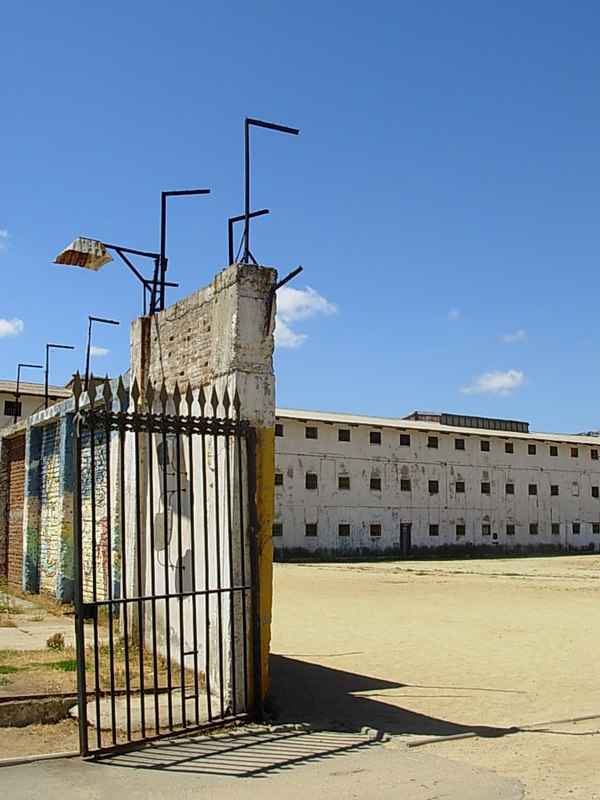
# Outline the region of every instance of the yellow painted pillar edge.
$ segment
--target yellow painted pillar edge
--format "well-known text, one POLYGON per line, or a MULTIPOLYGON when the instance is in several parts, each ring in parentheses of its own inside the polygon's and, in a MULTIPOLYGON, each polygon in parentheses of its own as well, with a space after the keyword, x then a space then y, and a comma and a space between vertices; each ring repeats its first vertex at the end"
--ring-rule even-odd
POLYGON ((274 512, 275 441, 274 428, 257 430, 256 447, 256 494, 255 498, 258 523, 257 535, 259 568, 259 600, 261 631, 261 651, 262 697, 264 701, 269 682, 268 662, 271 636, 273 569, 273 550, 272 531, 274 512))

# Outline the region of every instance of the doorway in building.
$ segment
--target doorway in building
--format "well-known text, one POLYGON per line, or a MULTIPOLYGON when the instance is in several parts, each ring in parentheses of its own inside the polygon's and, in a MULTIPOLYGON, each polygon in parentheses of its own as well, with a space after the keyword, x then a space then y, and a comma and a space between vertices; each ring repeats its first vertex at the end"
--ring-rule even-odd
POLYGON ((410 555, 411 547, 411 524, 407 523, 401 523, 400 528, 400 550, 402 556, 406 556, 410 555))

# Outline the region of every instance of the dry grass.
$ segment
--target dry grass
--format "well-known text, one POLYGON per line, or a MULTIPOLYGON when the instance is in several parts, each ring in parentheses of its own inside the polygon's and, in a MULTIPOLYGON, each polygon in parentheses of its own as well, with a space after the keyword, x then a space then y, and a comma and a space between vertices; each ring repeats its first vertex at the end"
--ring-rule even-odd
MULTIPOLYGON (((3 694, 17 695, 77 691, 76 654, 74 647, 66 647, 60 650, 50 648, 38 651, 5 650, 0 652, 0 685, 3 694)), ((138 649, 130 645, 125 658, 125 641, 116 637, 113 648, 114 685, 116 689, 125 688, 129 673, 129 684, 132 690, 140 689, 140 658, 138 649)), ((145 690, 167 686, 168 668, 166 659, 158 654, 156 660, 156 681, 154 657, 147 651, 143 653, 142 666, 145 690)), ((111 688, 110 649, 108 644, 100 644, 98 655, 99 686, 104 692, 111 688)), ((86 662, 87 689, 93 692, 95 685, 96 666, 92 648, 88 648, 86 662)), ((171 663, 171 685, 176 686, 180 685, 181 677, 179 664, 171 663)), ((193 685, 193 673, 186 669, 185 680, 187 685, 193 685)), ((204 688, 204 683, 201 679, 199 687, 204 688)))

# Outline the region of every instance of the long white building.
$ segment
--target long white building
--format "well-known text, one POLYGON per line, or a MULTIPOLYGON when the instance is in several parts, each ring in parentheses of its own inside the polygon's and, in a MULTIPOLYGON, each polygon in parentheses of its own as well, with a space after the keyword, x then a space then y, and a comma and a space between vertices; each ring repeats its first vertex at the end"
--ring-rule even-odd
POLYGON ((276 410, 275 524, 272 531, 276 553, 325 551, 350 554, 371 551, 408 553, 415 548, 434 548, 443 545, 486 545, 512 549, 562 548, 600 550, 600 439, 592 435, 566 435, 529 432, 529 423, 455 415, 415 413, 406 418, 392 419, 284 409, 276 410))

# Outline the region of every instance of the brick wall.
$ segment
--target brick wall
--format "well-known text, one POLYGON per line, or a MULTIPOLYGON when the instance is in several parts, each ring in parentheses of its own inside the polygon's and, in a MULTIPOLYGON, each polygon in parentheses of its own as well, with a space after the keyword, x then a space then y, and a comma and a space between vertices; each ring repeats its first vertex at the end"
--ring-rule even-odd
MULTIPOLYGON (((223 378, 232 390, 231 377, 237 375, 254 375, 272 381, 272 335, 265 335, 268 292, 276 279, 276 270, 235 264, 218 274, 211 285, 178 302, 151 318, 146 317, 133 321, 131 328, 131 373, 139 380, 141 391, 145 390, 149 378, 157 388, 164 378, 169 394, 177 380, 183 392, 189 382, 193 389, 212 384, 223 378)), ((274 407, 274 397, 253 397, 239 391, 246 402, 246 417, 264 423, 264 410, 274 407)))
POLYGON ((7 441, 8 462, 7 467, 8 493, 7 511, 6 574, 8 585, 20 590, 22 586, 23 552, 23 515, 25 480, 25 435, 7 441))
POLYGON ((8 521, 8 440, 0 439, 0 583, 7 579, 7 553, 8 533, 7 529, 8 521))

